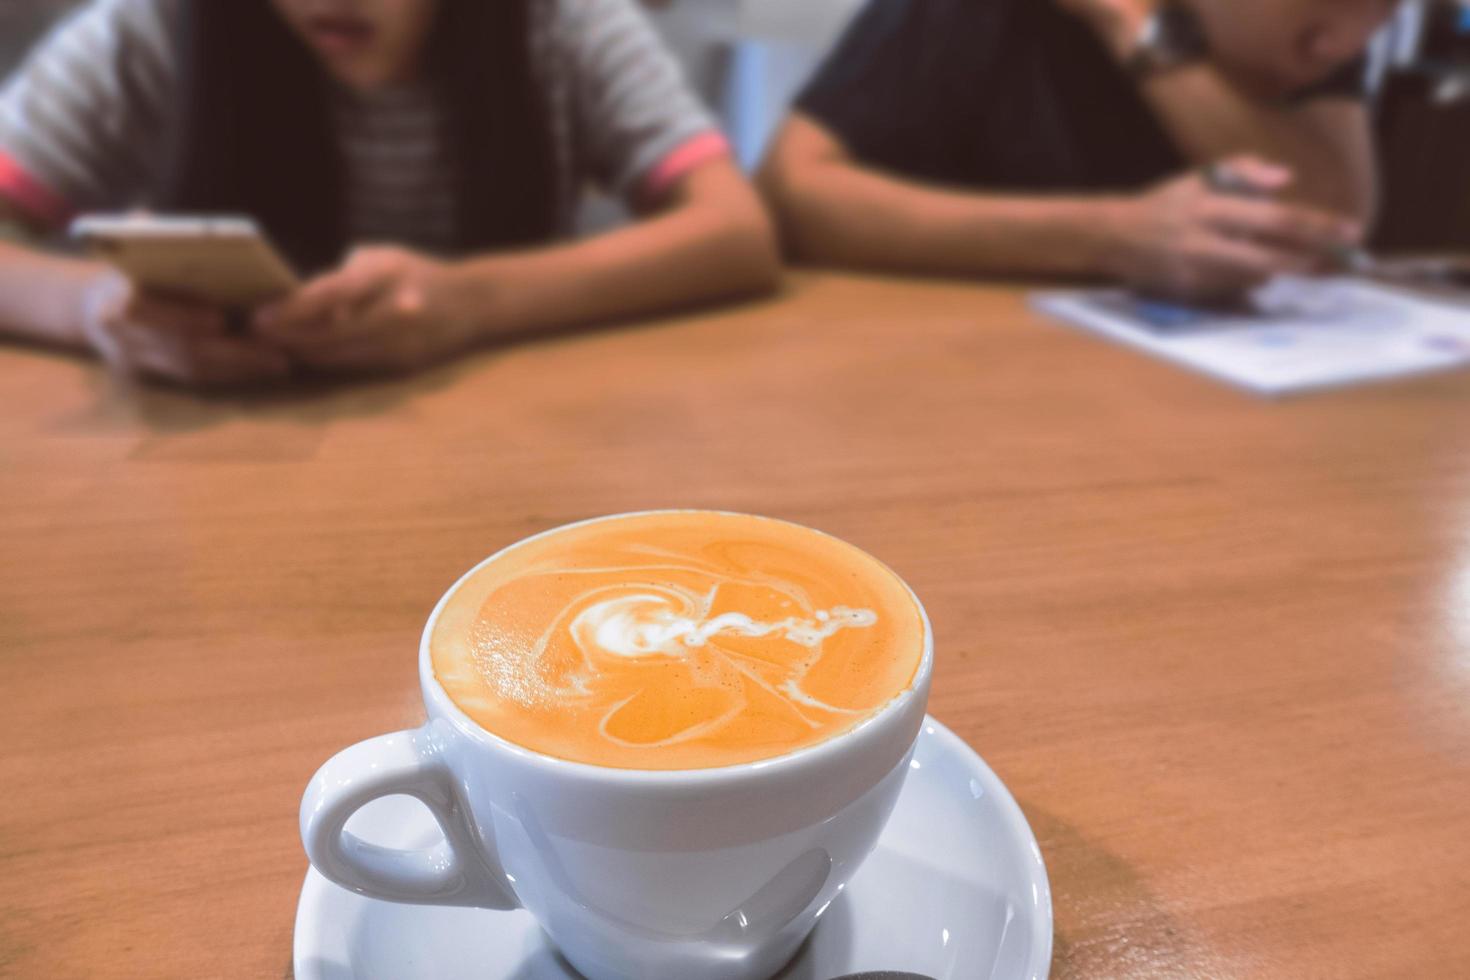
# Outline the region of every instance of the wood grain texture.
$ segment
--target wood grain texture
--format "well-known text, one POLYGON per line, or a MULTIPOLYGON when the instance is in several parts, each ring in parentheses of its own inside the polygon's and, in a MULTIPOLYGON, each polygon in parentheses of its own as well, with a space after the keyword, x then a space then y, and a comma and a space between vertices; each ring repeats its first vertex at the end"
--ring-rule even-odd
POLYGON ((483 555, 544 527, 597 514, 671 505, 751 510, 813 524, 867 548, 899 569, 929 605, 939 645, 932 711, 978 749, 1012 787, 1040 837, 1056 893, 1056 977, 1470 977, 1470 427, 1470 382, 1462 375, 1269 404, 1033 318, 1017 290, 806 275, 771 303, 487 353, 416 379, 245 400, 126 388, 87 363, 16 349, 0 351, 0 977, 288 977, 294 907, 306 864, 295 833, 298 796, 316 765, 350 741, 416 723, 415 639, 437 595, 483 555))

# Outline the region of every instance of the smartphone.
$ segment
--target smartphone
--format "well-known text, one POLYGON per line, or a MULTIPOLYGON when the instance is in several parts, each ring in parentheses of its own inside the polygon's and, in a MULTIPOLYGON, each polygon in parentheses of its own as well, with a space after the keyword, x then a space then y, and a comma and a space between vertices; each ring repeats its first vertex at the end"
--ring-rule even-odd
POLYGON ((73 220, 69 233, 94 255, 118 268, 140 287, 234 309, 247 309, 291 292, 300 283, 296 274, 251 218, 232 215, 85 214, 73 220))

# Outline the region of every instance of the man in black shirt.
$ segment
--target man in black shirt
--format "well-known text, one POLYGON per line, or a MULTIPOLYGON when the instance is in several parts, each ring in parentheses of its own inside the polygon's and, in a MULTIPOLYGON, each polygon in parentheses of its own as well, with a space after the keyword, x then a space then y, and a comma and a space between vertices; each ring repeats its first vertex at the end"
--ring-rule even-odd
POLYGON ((1331 254, 1360 241, 1375 204, 1375 177, 1363 88, 1362 49, 1396 5, 1390 0, 871 0, 815 79, 799 97, 763 167, 762 184, 797 257, 850 266, 961 275, 1109 276, 1157 292, 1194 299, 1231 295, 1279 272, 1318 272, 1331 254))

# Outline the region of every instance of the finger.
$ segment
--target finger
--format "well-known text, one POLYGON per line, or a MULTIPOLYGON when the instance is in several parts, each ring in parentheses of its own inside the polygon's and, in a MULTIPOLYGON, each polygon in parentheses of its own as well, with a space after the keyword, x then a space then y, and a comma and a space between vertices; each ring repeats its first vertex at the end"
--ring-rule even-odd
POLYGON ((330 321, 336 308, 355 288, 354 280, 342 272, 327 274, 308 283, 287 297, 258 309, 252 318, 252 329, 262 336, 281 339, 300 333, 304 326, 317 326, 330 321))
POLYGON ((1213 201, 1207 213, 1207 220, 1214 229, 1235 235, 1267 240, 1280 246, 1306 252, 1327 253, 1335 249, 1356 244, 1361 239, 1362 229, 1358 223, 1317 209, 1274 201, 1245 199, 1222 196, 1213 201))
POLYGON ((127 375, 173 376, 173 363, 182 347, 176 332, 161 331, 131 320, 110 320, 99 325, 92 342, 109 366, 127 375))
POLYGON ((346 314, 341 320, 309 330, 301 330, 274 338, 270 341, 298 357, 324 356, 339 348, 384 346, 392 342, 396 336, 412 328, 411 324, 391 306, 379 298, 360 309, 346 314))
POLYGON ((156 293, 143 291, 134 295, 118 314, 118 318, 137 324, 145 325, 153 329, 186 335, 222 335, 227 329, 226 317, 221 309, 206 304, 162 296, 156 293))
POLYGON ((1305 258, 1298 253, 1273 247, 1268 244, 1231 239, 1222 239, 1213 243, 1205 259, 1205 264, 1211 273, 1238 283, 1256 285, 1279 275, 1306 275, 1316 271, 1316 262, 1310 258, 1305 258))
POLYGON ((426 359, 427 350, 419 336, 400 330, 360 337, 332 345, 323 345, 294 352, 301 362, 319 370, 356 373, 381 373, 407 370, 420 366, 426 359))
POLYGON ((259 344, 228 337, 200 337, 173 343, 160 343, 134 350, 136 364, 151 376, 174 382, 198 386, 215 386, 254 383, 284 378, 290 372, 290 363, 284 353, 259 344))
POLYGON ((297 359, 308 367, 325 372, 362 374, 371 373, 385 373, 402 369, 402 358, 387 345, 378 340, 338 344, 296 352, 297 359))
POLYGON ((1210 301, 1232 299, 1250 291, 1277 276, 1310 274, 1314 269, 1296 253, 1271 247, 1262 243, 1222 237, 1216 237, 1193 244, 1186 259, 1167 286, 1174 291, 1175 298, 1210 301))
POLYGON ((111 364, 129 373, 165 376, 179 380, 175 364, 183 360, 184 335, 176 331, 163 330, 133 320, 119 320, 104 324, 101 332, 107 337, 111 350, 106 356, 111 364))
POLYGON ((105 364, 126 373, 131 373, 130 363, 122 333, 126 327, 125 322, 102 319, 87 324, 87 340, 105 364))
POLYGON ((253 328, 263 336, 279 339, 311 332, 329 331, 349 320, 351 311, 369 303, 388 286, 389 281, 381 270, 358 262, 315 279, 287 298, 258 310, 253 320, 253 328))
POLYGON ((1213 164, 1209 169, 1213 177, 1212 183, 1224 190, 1237 189, 1263 195, 1278 193, 1289 187, 1295 181, 1295 174, 1289 167, 1258 156, 1246 154, 1233 156, 1213 164))
POLYGON ((386 297, 396 315, 405 318, 413 318, 423 313, 427 305, 427 299, 422 288, 416 284, 404 284, 389 292, 386 297))
POLYGON ((204 379, 210 383, 223 384, 257 383, 285 379, 291 372, 291 362, 285 352, 257 343, 242 342, 233 337, 203 339, 192 345, 191 356, 202 366, 204 379))

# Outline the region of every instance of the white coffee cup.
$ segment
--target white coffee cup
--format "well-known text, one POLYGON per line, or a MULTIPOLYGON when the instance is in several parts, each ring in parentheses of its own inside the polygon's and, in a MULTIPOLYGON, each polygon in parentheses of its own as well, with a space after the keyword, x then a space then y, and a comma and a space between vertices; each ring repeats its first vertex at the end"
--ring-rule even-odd
POLYGON ((428 720, 422 727, 367 739, 336 754, 311 779, 300 809, 301 836, 311 862, 324 877, 360 894, 395 902, 529 910, 569 962, 591 980, 754 980, 771 976, 789 960, 874 846, 900 791, 926 710, 933 660, 932 632, 925 615, 923 656, 910 686, 855 729, 776 758, 720 768, 676 771, 603 768, 542 755, 485 731, 456 706, 433 675, 429 637, 449 595, 497 554, 467 574, 439 601, 422 635, 418 669, 428 720), (349 817, 364 804, 388 794, 410 794, 429 806, 446 840, 422 851, 373 846, 343 829, 349 817))

